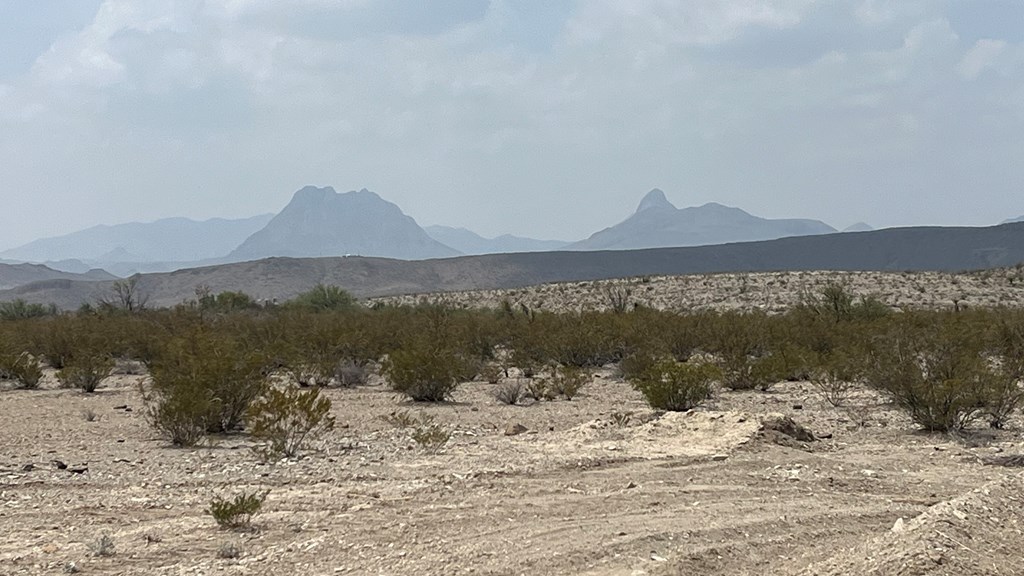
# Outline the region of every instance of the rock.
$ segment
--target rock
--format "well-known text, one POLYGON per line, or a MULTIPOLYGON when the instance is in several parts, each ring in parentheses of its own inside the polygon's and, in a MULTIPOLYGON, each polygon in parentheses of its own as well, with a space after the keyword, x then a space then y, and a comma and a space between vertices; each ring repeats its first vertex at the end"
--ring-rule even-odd
POLYGON ((711 456, 711 460, 714 461, 718 462, 720 461, 724 461, 728 459, 728 455, 726 454, 715 454, 711 456))
POLYGON ((792 407, 793 410, 801 410, 803 409, 803 405, 801 404, 796 404, 792 405, 792 407))
POLYGON ((510 423, 505 426, 504 431, 504 435, 508 436, 512 436, 522 434, 528 431, 528 428, 520 423, 510 423))
POLYGON ((662 562, 666 562, 669 560, 668 559, 664 557, 657 554, 656 551, 652 551, 650 557, 651 561, 662 562))
POLYGON ((816 440, 814 434, 796 422, 792 418, 779 414, 772 414, 765 417, 762 422, 762 429, 775 431, 795 439, 802 442, 812 442, 816 440))
POLYGON ((27 464, 26 464, 22 467, 22 471, 27 472, 33 471, 35 469, 35 465, 31 463, 27 464))
POLYGON ((62 470, 66 470, 68 467, 68 465, 62 461, 56 459, 52 461, 52 463, 57 469, 62 470))
POLYGON ((83 474, 88 471, 88 467, 86 466, 80 466, 82 467, 67 468, 67 471, 74 474, 83 474))
POLYGON ((891 531, 895 533, 899 533, 903 532, 905 528, 904 521, 902 517, 897 519, 892 528, 891 531))

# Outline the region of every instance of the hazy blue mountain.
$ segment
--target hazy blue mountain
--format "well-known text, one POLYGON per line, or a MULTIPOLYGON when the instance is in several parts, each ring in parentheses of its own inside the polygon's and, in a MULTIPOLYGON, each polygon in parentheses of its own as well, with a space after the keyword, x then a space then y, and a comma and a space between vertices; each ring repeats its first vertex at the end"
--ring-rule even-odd
POLYGON ((217 218, 197 222, 186 218, 169 218, 147 223, 131 223, 108 226, 101 225, 61 236, 40 239, 0 253, 0 258, 32 262, 55 262, 78 260, 92 267, 104 267, 112 263, 185 262, 221 257, 230 252, 249 236, 266 225, 273 216, 269 214, 233 220, 217 218))
POLYGON ((262 229, 254 233, 227 257, 231 261, 252 260, 269 257, 319 257, 353 255, 385 257, 410 260, 456 256, 457 251, 433 239, 410 217, 404 214, 398 206, 365 189, 338 194, 332 187, 320 188, 308 186, 295 193, 289 204, 262 229))
MULTIPOLYGON (((562 251, 485 255, 414 261, 364 257, 316 258, 272 258, 140 276, 140 287, 152 306, 172 306, 192 298, 197 285, 209 286, 213 291, 241 290, 260 300, 288 300, 320 283, 340 286, 359 297, 465 290, 515 288, 553 282, 574 282, 639 276, 795 270, 867 270, 890 271, 920 270, 953 271, 1012 266, 1024 261, 1024 224, 975 228, 951 228, 935 227, 893 228, 852 234, 844 233, 782 238, 770 241, 628 251, 562 251)), ((53 303, 68 310, 110 294, 111 282, 47 280, 0 291, 0 302, 20 298, 30 302, 53 303)), ((0 280, 5 269, 0 265, 0 280)))
POLYGON ((709 203, 702 206, 679 209, 670 203, 661 190, 654 189, 644 197, 635 213, 621 223, 593 234, 588 239, 569 245, 568 250, 622 250, 665 247, 682 247, 768 240, 785 237, 823 234, 835 232, 834 228, 818 220, 795 219, 766 219, 754 216, 738 208, 724 206, 716 203, 709 203))
POLYGON ((63 280, 79 280, 89 282, 108 281, 116 278, 103 270, 91 270, 80 274, 60 271, 38 264, 30 264, 24 263, 14 264, 0 263, 0 290, 6 290, 44 281, 63 280))
POLYGON ((1020 222, 1024 222, 1024 215, 1021 216, 1016 218, 1009 219, 1004 221, 1003 224, 1020 222))
POLYGON ((843 228, 843 232, 862 232, 871 231, 875 229, 868 224, 863 222, 858 222, 851 225, 844 229, 843 228))
POLYGON ((558 250, 567 246, 569 242, 554 240, 541 240, 505 234, 494 238, 486 238, 467 229, 444 226, 428 226, 423 229, 434 239, 467 255, 476 255, 502 253, 535 252, 558 250))

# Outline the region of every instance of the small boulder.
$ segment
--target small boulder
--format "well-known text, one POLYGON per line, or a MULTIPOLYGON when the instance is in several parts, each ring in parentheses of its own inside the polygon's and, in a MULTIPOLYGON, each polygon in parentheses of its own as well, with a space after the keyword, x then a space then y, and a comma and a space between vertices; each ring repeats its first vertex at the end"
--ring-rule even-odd
POLYGON ((512 436, 522 434, 528 431, 528 428, 520 423, 510 423, 505 426, 504 431, 504 435, 508 436, 512 436))

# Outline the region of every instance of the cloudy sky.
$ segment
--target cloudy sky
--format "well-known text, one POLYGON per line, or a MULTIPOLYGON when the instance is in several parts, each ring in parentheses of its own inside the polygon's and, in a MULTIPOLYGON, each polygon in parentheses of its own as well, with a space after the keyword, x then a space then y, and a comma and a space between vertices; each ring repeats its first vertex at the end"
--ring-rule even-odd
POLYGON ((169 217, 240 217, 279 210, 303 184, 330 185, 341 191, 366 187, 399 205, 422 224, 462 225, 489 236, 509 232, 537 237, 575 239, 623 219, 651 187, 661 187, 679 207, 717 201, 768 217, 810 217, 841 227, 861 220, 880 226, 930 224, 988 225, 1024 213, 1024 3, 1019 0, 406 0, 0 0, 0 248, 97 224, 169 217))

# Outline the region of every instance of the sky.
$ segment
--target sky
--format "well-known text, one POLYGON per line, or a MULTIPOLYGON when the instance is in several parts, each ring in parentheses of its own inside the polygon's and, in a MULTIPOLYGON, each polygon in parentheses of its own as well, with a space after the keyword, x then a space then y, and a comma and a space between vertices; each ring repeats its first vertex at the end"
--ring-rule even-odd
POLYGON ((241 217, 279 211, 303 185, 373 190, 421 223, 463 226, 488 236, 510 233, 540 238, 579 239, 622 220, 654 186, 679 207, 719 202, 765 217, 817 218, 839 228, 863 220, 876 227, 907 225, 989 225, 1024 214, 1024 3, 1017 0, 406 0, 0 0, 0 249, 91 226, 172 217, 241 217))

